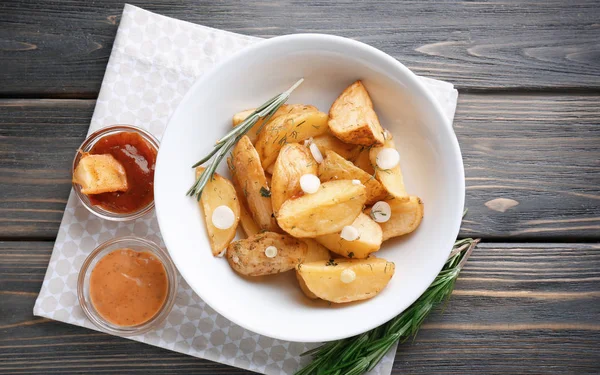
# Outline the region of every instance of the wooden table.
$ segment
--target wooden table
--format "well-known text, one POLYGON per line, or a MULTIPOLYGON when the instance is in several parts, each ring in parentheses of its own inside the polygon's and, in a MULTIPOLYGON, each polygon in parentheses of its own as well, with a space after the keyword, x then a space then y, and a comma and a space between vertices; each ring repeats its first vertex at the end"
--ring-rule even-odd
MULTIPOLYGON (((267 37, 291 33, 313 32, 337 34, 366 42, 394 56, 418 74, 454 82, 460 93, 455 125, 466 167, 468 216, 459 235, 484 239, 464 270, 444 314, 432 315, 416 340, 399 347, 393 374, 600 373, 600 101, 600 7, 597 1, 437 1, 433 2, 279 1, 201 1, 155 0, 137 5, 168 16, 244 34, 267 37)), ((70 189, 69 169, 74 151, 85 137, 123 6, 122 1, 56 1, 14 0, 0 3, 0 373, 158 373, 239 374, 243 371, 161 349, 32 316, 33 303, 39 290, 70 189)))

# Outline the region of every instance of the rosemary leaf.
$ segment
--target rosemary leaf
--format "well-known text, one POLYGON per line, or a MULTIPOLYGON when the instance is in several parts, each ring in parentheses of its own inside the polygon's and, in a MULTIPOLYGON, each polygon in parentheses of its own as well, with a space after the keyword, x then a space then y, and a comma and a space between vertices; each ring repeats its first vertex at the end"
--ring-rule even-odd
POLYGON ((273 97, 261 105, 241 123, 229 132, 218 141, 211 152, 192 166, 193 169, 213 159, 211 163, 200 175, 195 182, 187 192, 186 195, 195 197, 200 200, 202 192, 207 183, 211 180, 218 166, 225 156, 246 133, 262 118, 263 120, 260 131, 265 123, 268 122, 277 111, 289 98, 293 90, 297 88, 302 83, 304 79, 302 78, 286 91, 273 97))
POLYGON ((295 374, 298 375, 331 375, 338 374, 359 375, 372 370, 396 342, 403 342, 410 338, 414 338, 426 318, 435 308, 448 299, 454 288, 455 282, 464 264, 479 241, 478 239, 467 238, 455 242, 453 249, 443 268, 428 289, 410 306, 402 313, 386 323, 368 332, 346 339, 329 342, 303 354, 312 356, 313 361, 295 374))

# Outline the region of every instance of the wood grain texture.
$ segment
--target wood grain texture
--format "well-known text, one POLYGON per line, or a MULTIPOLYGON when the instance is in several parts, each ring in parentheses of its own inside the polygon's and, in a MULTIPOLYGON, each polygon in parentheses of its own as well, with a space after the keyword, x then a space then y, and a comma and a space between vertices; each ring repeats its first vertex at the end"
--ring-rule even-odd
MULTIPOLYGON (((536 89, 542 88, 583 90, 600 88, 600 8, 595 0, 562 1, 558 0, 540 2, 527 0, 480 1, 406 2, 391 1, 359 2, 349 0, 327 1, 304 1, 288 0, 273 2, 259 1, 205 1, 152 0, 131 2, 154 12, 208 26, 254 36, 270 37, 292 33, 316 32, 341 35, 373 45, 396 58, 419 74, 451 81, 462 89, 505 89, 513 88, 536 89)), ((19 0, 1 2, 0 12, 0 97, 96 97, 115 36, 123 5, 121 0, 90 2, 84 0, 56 1, 19 0)))
MULTIPOLYGON (((468 214, 460 235, 499 239, 508 238, 537 240, 600 239, 600 96, 572 95, 490 95, 470 94, 460 96, 455 127, 461 145, 466 173, 468 214)), ((93 100, 0 100, 0 197, 0 238, 55 239, 70 187, 70 169, 73 155, 85 136, 94 105, 93 100)))
MULTIPOLYGON (((600 344, 600 325, 597 318, 600 314, 600 244, 505 244, 481 243, 474 253, 461 274, 454 293, 443 314, 435 313, 430 317, 414 343, 404 343, 397 353, 393 374, 423 374, 446 373, 450 374, 541 373, 564 374, 598 373, 597 349, 600 344)), ((32 308, 41 284, 52 246, 52 242, 0 242, 0 374, 35 373, 153 373, 243 374, 243 371, 135 342, 32 316, 32 308)))

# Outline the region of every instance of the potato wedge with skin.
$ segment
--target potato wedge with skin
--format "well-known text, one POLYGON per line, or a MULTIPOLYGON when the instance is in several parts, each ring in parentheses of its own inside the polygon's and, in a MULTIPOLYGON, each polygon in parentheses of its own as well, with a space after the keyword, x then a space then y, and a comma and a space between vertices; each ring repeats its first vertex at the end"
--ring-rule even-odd
MULTIPOLYGON (((233 185, 236 191, 240 207, 240 218, 239 222, 247 238, 261 232, 261 228, 257 225, 248 209, 248 204, 245 198, 244 194, 242 190, 238 185, 239 184, 235 183, 233 185)), ((234 181, 235 182, 235 170, 233 163, 231 158, 227 158, 227 164, 230 172, 234 181)))
POLYGON ((408 200, 408 193, 406 192, 400 163, 391 169, 383 170, 377 166, 377 154, 384 148, 396 148, 392 138, 391 137, 386 140, 384 146, 377 146, 370 149, 369 155, 371 163, 375 171, 375 177, 393 198, 404 200, 408 200))
MULTIPOLYGON (((395 237, 410 233, 416 229, 420 224, 424 215, 424 205, 422 200, 416 196, 410 196, 408 200, 400 200, 396 199, 384 200, 390 205, 391 213, 389 220, 383 223, 378 223, 382 230, 383 234, 383 241, 393 237, 395 237)), ((370 215, 372 210, 372 206, 365 211, 366 214, 370 215)))
POLYGON ((328 125, 332 133, 338 138, 346 143, 368 146, 375 145, 382 145, 385 141, 382 128, 373 107, 371 99, 366 89, 360 80, 348 86, 336 100, 330 108, 328 125))
POLYGON ((361 146, 350 144, 345 143, 341 141, 337 138, 328 132, 324 134, 314 137, 313 141, 318 147, 321 152, 325 152, 325 150, 330 150, 335 152, 339 155, 345 159, 349 160, 353 160, 357 157, 361 150, 361 146))
MULTIPOLYGON (((250 237, 261 232, 261 228, 255 222, 250 213, 246 207, 245 202, 240 201, 240 219, 239 223, 240 223, 243 230, 247 237, 250 237)), ((239 200, 239 195, 238 198, 239 200)))
MULTIPOLYGON (((296 104, 291 105, 283 104, 275 113, 271 118, 270 121, 279 116, 284 114, 288 114, 291 112, 299 112, 305 110, 304 108, 308 108, 312 109, 316 111, 319 110, 316 107, 308 105, 296 104)), ((259 132, 263 123, 263 119, 259 119, 255 125, 254 125, 246 134, 254 145, 258 137, 259 132)), ((236 113, 233 117, 233 127, 237 126, 256 110, 256 108, 252 108, 241 112, 236 113)))
MULTIPOLYGON (((199 204, 202 207, 212 253, 215 256, 219 255, 229 244, 235 236, 238 223, 240 219, 240 203, 233 185, 229 180, 215 173, 212 179, 208 181, 203 191, 199 204), (214 226, 212 220, 212 216, 215 209, 222 205, 229 207, 234 212, 234 223, 229 229, 220 229, 214 226)), ((204 171, 205 167, 198 167, 196 170, 196 179, 204 171)))
POLYGON ((367 215, 361 213, 354 221, 351 225, 359 231, 359 238, 353 241, 348 241, 341 238, 340 233, 335 233, 317 237, 314 239, 319 243, 335 253, 348 258, 363 259, 368 257, 372 253, 380 249, 383 239, 382 228, 367 215))
POLYGON ((274 163, 283 145, 287 143, 297 143, 310 138, 323 134, 327 131, 327 114, 317 111, 312 108, 307 106, 305 110, 298 112, 293 112, 279 116, 265 125, 256 142, 256 148, 259 154, 264 168, 267 168, 274 163))
MULTIPOLYGON (((306 238, 301 240, 307 244, 307 254, 304 262, 308 263, 318 261, 326 261, 331 259, 331 255, 328 249, 323 246, 313 239, 306 238)), ((319 298, 307 288, 305 282, 299 275, 296 269, 296 276, 299 283, 300 288, 305 295, 309 298, 314 299, 319 298)))
POLYGON ((367 173, 372 176, 375 174, 375 169, 374 169, 370 159, 370 148, 363 148, 359 153, 354 162, 355 165, 367 173))
POLYGON ((343 227, 350 224, 359 215, 366 200, 366 188, 362 185, 355 185, 349 180, 338 180, 323 183, 315 194, 309 194, 285 201, 277 213, 277 220, 281 228, 288 233, 299 238, 314 237, 341 231, 343 227))
POLYGON ((234 148, 232 154, 233 180, 246 200, 248 208, 255 222, 261 229, 269 231, 278 232, 279 230, 273 214, 269 186, 258 155, 255 149, 247 136, 243 136, 239 141, 234 148))
POLYGON ((367 205, 372 204, 377 201, 383 199, 387 196, 387 192, 380 182, 375 179, 370 175, 333 151, 327 149, 324 160, 318 167, 318 175, 322 182, 334 180, 360 180, 362 184, 366 187, 367 197, 367 205))
POLYGON ((302 241, 285 234, 281 234, 270 232, 265 232, 231 243, 227 249, 226 258, 231 267, 237 272, 243 275, 250 276, 258 276, 274 274, 291 270, 304 261, 307 251, 307 245, 302 241), (272 258, 266 257, 265 252, 268 246, 273 246, 277 248, 277 254, 272 258))
POLYGON ((278 210, 285 201, 301 192, 300 179, 304 174, 317 174, 317 164, 313 158, 308 148, 298 143, 291 143, 283 146, 275 163, 272 177, 271 194, 271 199, 274 212, 277 213, 278 210))
POLYGON ((394 263, 381 258, 370 258, 366 259, 339 259, 299 264, 298 273, 305 283, 306 287, 319 298, 336 303, 344 303, 372 298, 382 291, 388 284, 395 272, 395 267, 394 263), (354 281, 347 283, 341 282, 341 274, 346 270, 351 270, 356 276, 354 281))

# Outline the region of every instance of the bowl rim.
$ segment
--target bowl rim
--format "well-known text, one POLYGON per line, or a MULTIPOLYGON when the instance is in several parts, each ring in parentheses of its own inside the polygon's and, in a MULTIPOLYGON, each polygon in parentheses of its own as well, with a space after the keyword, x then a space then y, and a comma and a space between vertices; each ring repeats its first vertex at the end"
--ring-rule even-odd
MULTIPOLYGON (((220 70, 225 66, 233 64, 243 56, 252 54, 257 50, 264 50, 280 44, 296 42, 316 41, 343 45, 350 49, 359 49, 392 68, 390 75, 402 76, 410 91, 424 98, 430 105, 438 122, 443 124, 443 136, 450 144, 450 148, 454 157, 453 164, 457 165, 459 173, 455 176, 459 188, 458 207, 462 208, 457 214, 456 222, 454 228, 450 228, 454 238, 458 236, 462 220, 465 198, 465 186, 464 167, 459 143, 451 123, 444 114, 440 105, 416 74, 390 55, 374 47, 359 41, 339 36, 315 33, 304 33, 279 36, 257 42, 233 54, 214 66, 197 79, 184 96, 169 118, 162 139, 163 144, 170 133, 172 121, 191 98, 194 92, 220 70)), ((212 298, 205 296, 194 287, 192 283, 188 283, 194 292, 215 311, 230 321, 260 335, 286 341, 299 342, 322 342, 343 339, 366 332, 392 319, 404 311, 422 295, 435 279, 446 262, 446 258, 441 259, 435 263, 436 273, 427 278, 426 288, 420 288, 413 301, 405 306, 388 310, 384 317, 358 329, 349 328, 342 334, 333 335, 325 333, 318 337, 294 336, 279 332, 267 332, 261 328, 238 320, 227 311, 220 309, 219 304, 212 298)), ((172 240, 161 231, 165 246, 180 273, 185 280, 192 279, 178 266, 184 263, 185 259, 180 259, 169 250, 169 244, 173 244, 172 240)), ((156 210, 157 220, 160 228, 166 227, 160 214, 160 204, 156 203, 156 210)), ((159 175, 158 171, 161 165, 162 154, 159 149, 156 163, 157 167, 155 177, 159 175)), ((156 190, 159 185, 155 182, 155 198, 159 196, 156 190)), ((449 246, 448 255, 453 247, 449 246)))

